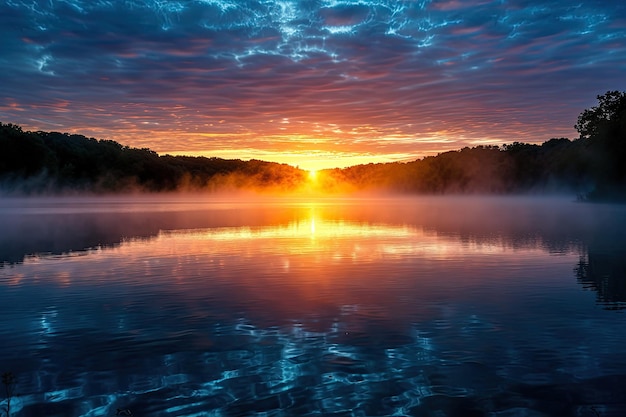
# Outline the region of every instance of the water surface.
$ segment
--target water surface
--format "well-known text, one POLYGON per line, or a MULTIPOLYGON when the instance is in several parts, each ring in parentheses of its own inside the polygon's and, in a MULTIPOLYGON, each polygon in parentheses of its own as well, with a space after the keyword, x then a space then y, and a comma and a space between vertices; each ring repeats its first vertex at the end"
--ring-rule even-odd
POLYGON ((19 379, 11 409, 16 416, 110 416, 127 407, 137 416, 325 415, 508 416, 626 416, 626 233, 626 206, 581 204, 561 199, 485 198, 236 199, 193 196, 146 196, 85 198, 3 199, 0 204, 0 371, 12 371, 19 379))

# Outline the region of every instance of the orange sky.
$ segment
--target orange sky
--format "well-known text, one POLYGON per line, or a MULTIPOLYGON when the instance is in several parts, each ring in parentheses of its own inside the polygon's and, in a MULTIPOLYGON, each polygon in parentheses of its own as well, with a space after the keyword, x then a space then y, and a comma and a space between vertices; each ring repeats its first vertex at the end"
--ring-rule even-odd
POLYGON ((113 140, 132 147, 147 147, 161 154, 198 155, 283 162, 306 169, 340 167, 371 162, 404 161, 475 145, 500 145, 514 141, 540 143, 555 137, 578 137, 573 127, 580 112, 596 103, 596 96, 610 90, 626 89, 626 7, 621 0, 571 2, 560 0, 549 0, 530 8, 525 2, 356 0, 303 2, 288 0, 245 0, 92 2, 83 0, 59 2, 11 2, 0 4, 0 72, 0 122, 20 124, 26 130, 60 131, 113 140))

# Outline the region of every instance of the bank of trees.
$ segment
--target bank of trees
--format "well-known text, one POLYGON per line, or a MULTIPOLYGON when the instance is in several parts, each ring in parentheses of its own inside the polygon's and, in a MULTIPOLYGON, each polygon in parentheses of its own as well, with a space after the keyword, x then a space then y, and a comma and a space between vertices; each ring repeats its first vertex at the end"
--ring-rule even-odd
POLYGON ((468 194, 551 193, 560 192, 584 194, 593 189, 595 180, 587 144, 580 141, 571 141, 565 138, 550 139, 541 145, 516 142, 501 146, 480 146, 442 153, 438 155, 406 163, 369 164, 327 171, 322 178, 327 184, 327 188, 347 186, 352 189, 435 194, 448 194, 453 193, 468 194))
POLYGON ((499 146, 480 146, 442 153, 438 155, 407 163, 369 164, 327 171, 324 177, 327 188, 339 188, 379 190, 430 194, 467 193, 505 194, 512 193, 573 193, 584 199, 597 200, 626 200, 626 92, 610 91, 597 97, 598 105, 582 112, 575 126, 581 136, 577 139, 557 138, 551 139, 540 145, 516 142, 499 146))
POLYGON ((5 192, 22 193, 52 193, 68 191, 111 192, 146 191, 150 192, 184 190, 192 191, 209 190, 257 189, 271 191, 291 191, 304 182, 307 173, 288 165, 255 160, 249 161, 183 156, 159 155, 149 149, 130 148, 111 140, 98 140, 80 135, 52 132, 25 132, 17 125, 0 123, 0 189, 5 192))
MULTIPOLYGON (((575 126, 581 136, 577 139, 553 138, 540 145, 516 142, 500 146, 480 146, 452 151, 406 163, 369 164, 324 171, 319 176, 318 188, 324 191, 378 191, 433 194, 462 193, 504 194, 513 193, 574 193, 585 199, 598 200, 626 200, 626 92, 610 91, 598 97, 598 105, 582 112, 575 126)), ((210 190, 249 188, 290 192, 301 188, 307 181, 306 172, 291 166, 255 160, 247 161, 185 156, 160 156, 148 149, 131 148, 109 140, 100 140, 56 132, 25 132, 19 126, 0 123, 0 188, 32 192, 67 190, 104 191, 124 191, 136 189, 145 191, 210 190)))
POLYGON ((618 199, 626 201, 626 92, 610 91, 597 97, 598 105, 583 111, 579 116, 575 127, 580 134, 580 140, 588 145, 588 157, 591 161, 591 168, 595 182, 595 187, 589 194, 590 199, 618 199))

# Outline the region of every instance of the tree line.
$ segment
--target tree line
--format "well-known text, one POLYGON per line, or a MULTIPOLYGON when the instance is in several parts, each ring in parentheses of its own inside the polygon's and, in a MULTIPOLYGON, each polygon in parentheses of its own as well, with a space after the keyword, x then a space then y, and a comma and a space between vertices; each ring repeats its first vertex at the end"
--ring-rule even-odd
POLYGON ((584 200, 617 200, 626 201, 626 92, 609 91, 603 95, 598 96, 598 105, 583 111, 579 116, 575 126, 580 135, 578 139, 554 138, 539 145, 517 142, 500 146, 479 146, 441 153, 437 155, 406 163, 389 163, 360 165, 342 169, 329 170, 323 178, 328 189, 347 187, 356 190, 378 190, 398 192, 436 194, 466 193, 483 194, 539 193, 574 193, 584 200))
MULTIPOLYGON (((575 126, 580 135, 578 139, 554 138, 539 145, 517 142, 500 146, 479 146, 446 152, 405 163, 401 162, 358 165, 342 169, 325 170, 320 173, 316 187, 326 192, 359 191, 376 191, 435 194, 462 193, 500 194, 523 193, 574 193, 587 200, 626 200, 626 92, 610 91, 597 97, 598 105, 582 111, 575 126)), ((288 192, 302 189, 307 184, 307 172, 289 165, 255 160, 248 161, 186 156, 159 155, 149 149, 128 147, 111 140, 98 140, 80 135, 52 132, 26 132, 16 125, 0 123, 0 187, 5 191, 33 193, 71 190, 97 192, 116 192, 134 190, 155 192, 179 190, 215 190, 248 188, 288 192)))
POLYGON ((256 189, 289 191, 303 183, 306 177, 306 172, 288 165, 257 160, 245 161, 203 157, 160 155, 149 149, 128 147, 111 140, 99 140, 81 135, 55 132, 38 132, 23 131, 20 126, 0 123, 0 187, 4 192, 25 193, 52 193, 72 191, 97 193, 138 191, 155 192, 182 190, 227 190, 252 188, 256 189))

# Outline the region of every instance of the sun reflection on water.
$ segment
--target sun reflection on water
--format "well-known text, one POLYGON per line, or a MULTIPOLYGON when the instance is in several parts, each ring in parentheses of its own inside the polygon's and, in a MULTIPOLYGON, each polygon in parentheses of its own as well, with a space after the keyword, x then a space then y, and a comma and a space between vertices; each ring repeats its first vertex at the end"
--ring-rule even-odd
MULTIPOLYGON (((511 229, 497 227, 474 229, 466 206, 461 214, 456 206, 446 218, 438 207, 376 205, 368 199, 339 205, 320 199, 281 205, 208 203, 193 210, 158 210, 158 214, 116 215, 100 225, 109 234, 91 236, 55 253, 30 251, 23 261, 0 268, 0 288, 13 303, 4 307, 0 333, 20 342, 35 382, 42 374, 55 376, 54 382, 28 387, 20 398, 27 416, 31 406, 91 401, 94 415, 110 415, 116 408, 130 406, 139 415, 140 403, 165 412, 198 415, 210 412, 242 415, 270 398, 299 398, 303 403, 313 396, 326 414, 337 414, 364 402, 379 403, 382 386, 390 406, 370 414, 421 414, 421 400, 439 394, 442 387, 464 394, 474 388, 473 374, 497 388, 505 376, 516 383, 518 375, 544 375, 543 362, 534 367, 535 346, 546 346, 569 360, 556 373, 597 375, 599 366, 589 360, 591 349, 570 341, 597 340, 597 321, 582 329, 575 313, 581 300, 593 298, 580 292, 570 274, 580 257, 574 246, 555 255, 538 235, 524 232, 521 244, 511 229), (554 322, 542 319, 551 309, 563 310, 566 324, 556 337, 554 322), (544 320, 551 327, 549 332, 533 331, 544 320), (440 383, 446 371, 450 382, 440 383), (520 370, 520 362, 532 364, 520 370)), ((80 218, 77 228, 62 229, 83 231, 103 214, 80 218)), ((617 337, 608 333, 605 351, 618 351, 617 337)))
POLYGON ((182 235, 189 239, 218 241, 276 239, 288 238, 297 239, 313 238, 322 239, 365 237, 405 237, 414 236, 415 232, 407 228, 390 226, 378 224, 354 223, 338 220, 330 220, 311 216, 310 218, 297 220, 285 225, 254 227, 249 226, 208 229, 191 231, 187 230, 178 230, 164 233, 182 235))
POLYGON ((250 270, 275 285, 299 285, 302 292, 310 284, 311 293, 315 293, 320 285, 340 280, 374 284, 369 281, 384 281, 394 269, 399 274, 407 271, 447 269, 454 272, 442 274, 446 281, 457 280, 465 285, 472 281, 480 281, 493 274, 492 265, 510 264, 523 269, 527 263, 545 257, 545 249, 540 240, 525 240, 523 246, 496 229, 474 235, 454 232, 455 228, 431 227, 441 212, 405 205, 377 205, 372 199, 333 200, 320 198, 312 200, 289 200, 283 204, 260 202, 230 203, 226 207, 214 201, 207 205, 203 200, 198 210, 190 211, 166 211, 153 215, 148 234, 143 234, 148 221, 132 215, 126 223, 118 222, 110 230, 120 230, 117 243, 86 247, 61 254, 39 253, 27 255, 18 268, 0 270, 0 279, 18 286, 36 278, 67 288, 76 285, 98 285, 121 281, 129 285, 143 285, 175 283, 197 288, 219 280, 226 283, 245 281, 238 271, 250 270), (135 234, 124 225, 139 225, 142 234, 135 234), (396 220, 398 210, 403 210, 400 223, 396 220), (358 269, 363 272, 355 275, 348 269, 358 269), (424 217, 431 219, 431 223, 423 222, 424 217))

